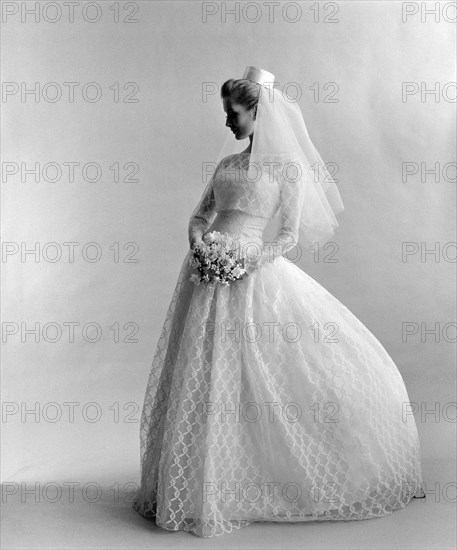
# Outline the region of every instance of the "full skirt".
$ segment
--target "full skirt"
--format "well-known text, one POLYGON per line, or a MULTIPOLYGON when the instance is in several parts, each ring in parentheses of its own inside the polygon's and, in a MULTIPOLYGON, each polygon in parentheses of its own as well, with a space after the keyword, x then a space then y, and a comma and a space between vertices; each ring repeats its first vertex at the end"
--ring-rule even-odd
POLYGON ((167 530, 186 530, 203 537, 217 536, 257 521, 287 522, 333 520, 359 520, 385 516, 406 506, 422 484, 419 438, 414 418, 407 413, 409 398, 400 372, 380 342, 340 301, 298 267, 281 256, 256 272, 227 286, 197 285, 190 281, 189 251, 184 259, 158 343, 148 381, 141 420, 141 484, 132 507, 167 530))

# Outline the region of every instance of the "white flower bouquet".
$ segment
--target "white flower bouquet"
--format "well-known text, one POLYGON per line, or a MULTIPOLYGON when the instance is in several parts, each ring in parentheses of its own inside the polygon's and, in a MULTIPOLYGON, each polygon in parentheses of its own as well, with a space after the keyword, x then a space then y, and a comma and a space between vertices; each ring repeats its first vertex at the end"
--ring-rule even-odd
POLYGON ((203 282, 209 284, 219 284, 223 286, 228 286, 231 282, 242 278, 248 272, 245 268, 245 258, 237 258, 237 251, 232 238, 226 233, 222 233, 214 231, 206 234, 202 241, 194 246, 192 250, 193 254, 189 260, 190 265, 195 268, 196 272, 191 275, 190 279, 194 284, 198 285, 203 282))

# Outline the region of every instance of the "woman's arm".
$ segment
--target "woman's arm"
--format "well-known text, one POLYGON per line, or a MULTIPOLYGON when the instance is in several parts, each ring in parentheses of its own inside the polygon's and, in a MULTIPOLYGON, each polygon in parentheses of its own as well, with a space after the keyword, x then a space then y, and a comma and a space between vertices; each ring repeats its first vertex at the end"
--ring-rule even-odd
POLYGON ((203 234, 215 217, 215 201, 213 185, 214 178, 219 166, 219 164, 211 177, 204 191, 200 200, 194 210, 189 220, 188 229, 188 235, 190 248, 193 248, 194 244, 201 242, 203 234))
POLYGON ((280 188, 280 229, 273 240, 268 242, 263 245, 260 255, 254 263, 251 270, 255 270, 268 262, 273 262, 280 256, 284 255, 298 244, 299 228, 304 197, 304 183, 302 178, 296 178, 296 182, 292 177, 287 179, 283 179, 279 182, 280 188))

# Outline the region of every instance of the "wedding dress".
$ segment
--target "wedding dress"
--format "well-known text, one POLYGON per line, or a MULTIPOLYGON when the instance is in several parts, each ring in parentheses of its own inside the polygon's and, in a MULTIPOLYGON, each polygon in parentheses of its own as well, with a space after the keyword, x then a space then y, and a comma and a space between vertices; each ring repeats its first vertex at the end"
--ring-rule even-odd
MULTIPOLYGON (((183 262, 152 363, 141 420, 141 484, 132 507, 166 530, 186 530, 203 537, 217 536, 257 521, 290 522, 332 520, 359 520, 384 516, 405 507, 421 486, 420 446, 414 417, 405 413, 409 398, 400 372, 376 337, 338 300, 288 258, 278 253, 249 275, 226 286, 195 285, 190 279, 193 269, 189 264, 190 249, 183 262)), ((277 179, 250 181, 245 176, 250 153, 237 153, 221 160, 189 222, 189 238, 198 238, 212 231, 226 232, 243 245, 262 244, 262 236, 268 221, 279 211, 283 225, 275 241, 283 245, 296 240, 299 214, 295 197, 289 196, 277 179)))

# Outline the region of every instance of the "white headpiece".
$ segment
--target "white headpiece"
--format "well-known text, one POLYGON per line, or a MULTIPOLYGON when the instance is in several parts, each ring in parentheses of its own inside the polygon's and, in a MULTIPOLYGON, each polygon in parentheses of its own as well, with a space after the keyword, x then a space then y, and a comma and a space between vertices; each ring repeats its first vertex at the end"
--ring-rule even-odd
POLYGON ((252 66, 247 66, 243 75, 242 79, 252 80, 262 85, 272 87, 275 80, 275 76, 270 72, 263 69, 252 66))

